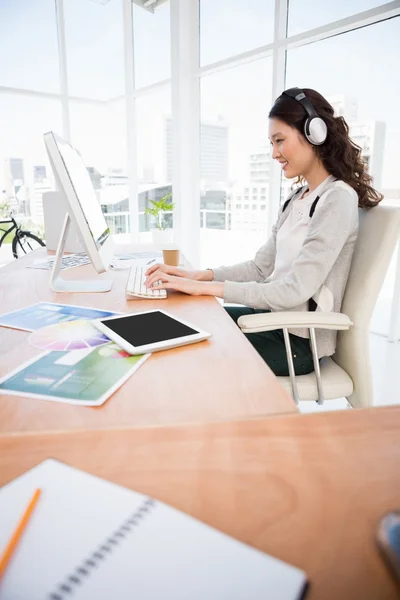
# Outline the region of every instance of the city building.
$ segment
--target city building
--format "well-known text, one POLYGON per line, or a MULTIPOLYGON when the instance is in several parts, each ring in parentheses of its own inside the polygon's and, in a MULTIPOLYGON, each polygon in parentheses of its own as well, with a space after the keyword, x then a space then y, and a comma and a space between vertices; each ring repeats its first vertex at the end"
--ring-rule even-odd
POLYGON ((373 186, 379 190, 381 187, 384 150, 386 127, 385 122, 373 121, 368 122, 354 122, 350 124, 350 136, 353 141, 361 147, 363 158, 367 164, 369 173, 373 178, 373 186))
MULTIPOLYGON (((28 214, 29 208, 28 203, 24 200, 18 200, 17 195, 21 188, 25 184, 24 163, 23 158, 10 158, 5 159, 4 166, 4 187, 7 201, 12 211, 16 212, 20 212, 23 214, 28 214)), ((25 195, 22 192, 21 197, 25 195)))
POLYGON ((111 186, 115 186, 128 185, 128 176, 125 169, 121 168, 109 168, 106 174, 102 177, 101 184, 101 188, 106 188, 111 186))
POLYGON ((6 184, 12 184, 12 193, 18 191, 19 187, 24 184, 25 180, 24 171, 24 162, 22 158, 7 158, 5 161, 5 170, 6 184))
MULTIPOLYGON (((226 183, 228 176, 228 126, 221 117, 218 121, 202 121, 200 125, 200 178, 203 186, 209 186, 217 183, 222 184, 226 183)), ((166 180, 172 182, 172 165, 173 161, 172 146, 173 142, 172 119, 167 117, 165 126, 166 128, 165 143, 166 157, 166 180)))
POLYGON ((350 129, 349 134, 351 138, 362 150, 362 155, 367 165, 369 174, 373 176, 373 184, 378 190, 381 186, 384 147, 386 127, 385 123, 378 121, 361 121, 358 117, 358 104, 356 99, 341 94, 335 96, 329 97, 328 100, 333 107, 335 112, 335 116, 343 116, 348 124, 350 129))
POLYGON ((245 185, 241 184, 234 185, 232 189, 231 218, 231 226, 232 230, 250 231, 266 231, 267 223, 267 207, 269 194, 270 164, 271 159, 269 146, 263 144, 258 150, 249 155, 248 166, 248 181, 245 185))
POLYGON ((231 203, 230 205, 231 194, 227 186, 221 186, 221 189, 201 189, 200 206, 200 224, 201 228, 214 229, 223 229, 227 230, 231 229, 231 203))
POLYGON ((268 184, 269 183, 250 183, 246 186, 242 186, 238 185, 233 187, 232 194, 232 204, 231 227, 233 230, 252 231, 266 231, 267 227, 268 184))
POLYGON ((270 151, 269 147, 265 146, 255 153, 250 155, 249 160, 249 179, 250 183, 255 185, 260 184, 264 185, 269 183, 270 175, 270 151))
POLYGON ((33 179, 34 183, 42 183, 47 177, 46 166, 40 165, 37 165, 33 166, 33 179))
POLYGON ((349 123, 357 120, 358 114, 358 101, 354 98, 344 94, 337 94, 326 98, 334 109, 335 116, 343 116, 349 123))
POLYGON ((100 188, 102 185, 102 176, 96 168, 92 166, 88 166, 87 169, 89 175, 94 189, 96 190, 100 188))

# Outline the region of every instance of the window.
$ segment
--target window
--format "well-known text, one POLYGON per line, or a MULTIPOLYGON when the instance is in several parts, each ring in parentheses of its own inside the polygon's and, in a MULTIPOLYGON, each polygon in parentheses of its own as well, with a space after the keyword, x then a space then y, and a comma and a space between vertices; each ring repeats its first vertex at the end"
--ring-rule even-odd
POLYGON ((0 21, 1 25, 0 46, 0 85, 4 86, 56 93, 60 92, 58 53, 57 30, 54 0, 38 0, 34 2, 27 0, 0 1, 0 21))
POLYGON ((114 174, 115 177, 122 172, 126 173, 127 164, 126 149, 126 142, 124 102, 122 100, 100 105, 84 102, 70 101, 70 108, 71 138, 72 143, 81 153, 87 167, 93 167, 104 177, 114 174))
POLYGON ((48 159, 43 139, 43 133, 50 130, 61 132, 61 102, 53 100, 7 94, 0 94, 0 189, 2 200, 22 218, 30 220, 39 225, 43 224, 42 196, 44 192, 56 189, 53 175, 48 159))
MULTIPOLYGON (((151 199, 158 200, 168 193, 172 191, 172 128, 170 91, 169 87, 150 94, 146 94, 136 99, 137 131, 137 154, 140 225, 141 231, 147 231, 154 226, 151 218, 144 214, 144 209, 149 206, 151 199)), ((172 225, 172 214, 169 218, 172 225)))
POLYGON ((171 74, 170 55, 170 7, 169 2, 166 2, 155 9, 153 13, 133 4, 134 51, 135 69, 135 84, 137 88, 143 87, 170 78, 171 74))
POLYGON ((125 90, 124 77, 124 63, 122 2, 113 1, 106 4, 97 2, 77 0, 69 0, 64 3, 66 46, 69 94, 73 96, 107 100, 124 94, 125 90))
MULTIPOLYGON (((248 201, 243 208, 249 210, 253 192, 258 193, 258 182, 253 181, 250 168, 251 159, 257 149, 265 146, 268 135, 268 112, 271 102, 270 84, 272 76, 270 59, 261 59, 245 65, 229 69, 201 78, 201 105, 200 174, 202 187, 211 190, 225 190, 228 197, 241 198, 248 201), (240 86, 241 94, 236 93, 240 86)), ((233 253, 237 251, 237 238, 245 228, 243 212, 239 210, 227 225, 238 234, 227 236, 225 228, 221 228, 219 239, 216 231, 207 238, 207 231, 203 230, 201 240, 201 261, 205 266, 210 265, 208 253, 212 252, 213 264, 223 261, 230 248, 233 253)), ((238 258, 243 260, 265 241, 261 232, 260 236, 255 235, 246 242, 243 238, 239 246, 241 254, 238 258)), ((263 231, 264 219, 256 229, 263 231)), ((231 209, 228 205, 227 210, 229 218, 231 209)))
POLYGON ((306 6, 303 0, 289 0, 288 23, 288 35, 294 35, 326 24, 384 4, 386 0, 352 0, 352 2, 346 2, 342 0, 335 2, 314 2, 306 6))
POLYGON ((287 88, 296 85, 301 81, 303 86, 316 89, 326 97, 335 107, 337 114, 344 114, 350 128, 350 136, 364 148, 364 157, 369 163, 371 173, 374 177, 374 185, 379 189, 400 188, 400 181, 398 163, 398 142, 400 135, 400 121, 398 115, 398 100, 400 93, 400 80, 393 77, 392 65, 388 57, 400 55, 400 39, 399 35, 400 19, 399 17, 353 31, 289 51, 287 57, 287 88), (369 57, 367 63, 359 48, 369 48, 369 57), (317 54, 319 61, 314 61, 317 54), (339 63, 341 68, 337 69, 339 63))
POLYGON ((272 42, 273 38, 274 18, 274 0, 232 0, 200 0, 200 42, 201 56, 200 61, 203 66, 272 42))
POLYGON ((117 100, 102 104, 94 104, 90 102, 70 101, 71 142, 79 150, 88 169, 93 185, 97 192, 103 212, 108 214, 107 220, 112 231, 116 233, 126 233, 130 232, 129 217, 129 190, 127 168, 126 128, 125 105, 124 100, 117 100))

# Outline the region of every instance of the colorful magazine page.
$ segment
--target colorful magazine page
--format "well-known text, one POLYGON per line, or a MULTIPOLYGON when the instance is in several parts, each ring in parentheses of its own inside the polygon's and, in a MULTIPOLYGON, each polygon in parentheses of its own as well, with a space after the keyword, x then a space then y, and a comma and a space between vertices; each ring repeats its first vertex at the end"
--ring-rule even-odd
POLYGON ((0 380, 0 393, 35 398, 85 406, 98 406, 102 404, 129 378, 151 354, 131 356, 111 342, 105 345, 67 352, 47 352, 24 364, 7 376, 0 380))
POLYGON ((50 325, 71 321, 82 320, 89 320, 101 318, 118 314, 114 312, 80 306, 59 304, 47 302, 40 302, 40 303, 10 312, 0 316, 0 326, 29 331, 34 331, 50 325))

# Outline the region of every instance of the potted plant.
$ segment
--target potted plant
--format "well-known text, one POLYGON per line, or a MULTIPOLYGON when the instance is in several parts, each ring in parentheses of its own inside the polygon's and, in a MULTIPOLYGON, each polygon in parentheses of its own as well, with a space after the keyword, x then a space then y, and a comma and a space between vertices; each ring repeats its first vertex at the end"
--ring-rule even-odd
POLYGON ((167 224, 165 214, 173 210, 175 206, 171 201, 172 194, 170 191, 158 201, 154 200, 149 200, 153 207, 146 208, 144 212, 154 218, 157 226, 151 230, 153 239, 153 243, 158 245, 170 242, 172 237, 172 228, 167 228, 167 224))

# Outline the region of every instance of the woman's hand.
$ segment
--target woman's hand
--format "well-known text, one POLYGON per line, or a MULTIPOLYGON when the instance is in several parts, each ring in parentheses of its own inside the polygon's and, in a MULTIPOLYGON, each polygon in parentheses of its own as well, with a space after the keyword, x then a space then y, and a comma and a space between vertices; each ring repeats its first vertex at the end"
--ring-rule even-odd
POLYGON ((154 267, 163 267, 153 270, 144 283, 147 288, 158 289, 171 289, 192 295, 211 295, 223 297, 223 283, 216 282, 198 281, 190 278, 186 278, 181 275, 177 276, 166 271, 172 270, 181 272, 185 270, 165 265, 154 265, 154 267))
POLYGON ((177 267, 171 266, 169 265, 156 263, 156 264, 150 266, 147 270, 145 274, 148 278, 155 272, 161 272, 169 274, 178 277, 182 277, 188 279, 195 279, 195 271, 191 271, 177 267))
POLYGON ((164 264, 157 263, 151 266, 145 273, 146 277, 150 277, 154 272, 161 272, 169 274, 178 277, 200 281, 213 281, 213 274, 212 270, 188 270, 164 264))

